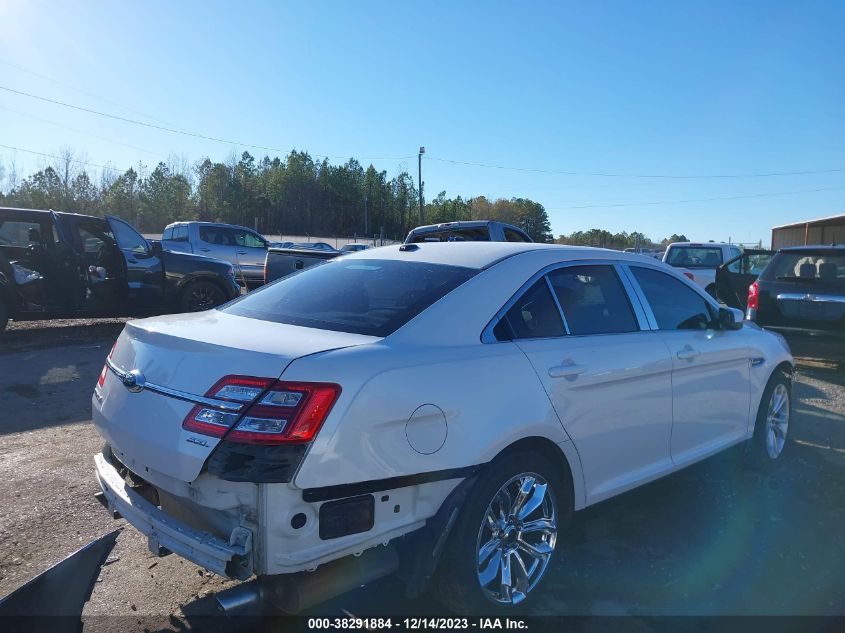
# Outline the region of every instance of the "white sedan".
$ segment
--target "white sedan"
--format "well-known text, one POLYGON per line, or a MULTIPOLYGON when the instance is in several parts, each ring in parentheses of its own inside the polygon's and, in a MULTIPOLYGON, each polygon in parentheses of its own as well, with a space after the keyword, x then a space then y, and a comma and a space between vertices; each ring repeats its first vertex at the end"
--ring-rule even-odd
MULTIPOLYGON (((560 546, 558 537, 576 511, 671 473, 741 442, 762 466, 781 461, 790 434, 792 356, 781 338, 744 321, 740 312, 721 308, 700 288, 652 258, 606 250, 521 243, 425 243, 386 247, 338 258, 275 282, 212 311, 129 321, 107 360, 93 395, 93 420, 108 444, 94 462, 107 505, 148 536, 151 549, 160 555, 172 551, 222 575, 246 580, 239 601, 268 595, 260 587, 295 577, 297 586, 356 585, 401 567, 412 593, 421 591, 428 577, 437 575, 429 587, 447 605, 472 613, 511 609, 535 595, 560 546), (302 581, 305 574, 330 575, 341 558, 353 562, 328 583, 302 581), (353 554, 370 561, 355 568, 353 554)), ((300 607, 327 596, 315 594, 297 598, 300 607)))

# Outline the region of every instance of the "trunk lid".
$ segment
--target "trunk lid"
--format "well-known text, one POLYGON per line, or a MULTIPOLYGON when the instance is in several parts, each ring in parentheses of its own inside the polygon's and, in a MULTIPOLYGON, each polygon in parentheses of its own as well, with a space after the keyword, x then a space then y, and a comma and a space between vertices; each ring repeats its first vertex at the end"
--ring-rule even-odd
MULTIPOLYGON (((128 322, 116 345, 111 357, 112 365, 124 372, 138 370, 147 384, 202 397, 222 376, 235 375, 278 378, 293 359, 319 352, 374 342, 378 338, 269 322, 212 310, 207 312, 166 316, 128 322)), ((106 370, 104 383, 96 388, 93 403, 93 421, 122 463, 143 477, 153 471, 184 482, 194 481, 219 439, 182 429, 182 422, 196 403, 152 391, 149 387, 137 392, 129 390, 115 373, 106 370)))
POLYGON ((761 304, 758 312, 760 324, 791 327, 814 330, 824 330, 845 332, 845 286, 840 284, 813 283, 777 280, 779 281, 760 281, 761 304))

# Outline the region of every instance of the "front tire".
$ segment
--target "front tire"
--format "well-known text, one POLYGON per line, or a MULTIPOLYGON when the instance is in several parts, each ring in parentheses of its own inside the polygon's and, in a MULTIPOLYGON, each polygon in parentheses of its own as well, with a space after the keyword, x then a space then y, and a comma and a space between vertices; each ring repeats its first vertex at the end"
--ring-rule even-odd
POLYGON ((792 428, 792 397, 791 380, 785 372, 777 370, 771 378, 765 389, 758 409, 753 436, 748 447, 751 460, 753 464, 763 468, 772 468, 784 461, 784 457, 788 452, 792 428))
POLYGON ((208 281, 194 281, 187 286, 181 293, 179 301, 179 308, 181 312, 195 312, 211 309, 226 302, 226 298, 219 286, 212 282, 208 281))
POLYGON ((495 460, 485 469, 469 496, 441 559, 441 567, 432 585, 432 592, 436 600, 453 611, 468 614, 503 613, 517 613, 536 596, 551 565, 559 535, 568 524, 573 510, 572 485, 564 464, 554 464, 541 454, 520 452, 495 460))

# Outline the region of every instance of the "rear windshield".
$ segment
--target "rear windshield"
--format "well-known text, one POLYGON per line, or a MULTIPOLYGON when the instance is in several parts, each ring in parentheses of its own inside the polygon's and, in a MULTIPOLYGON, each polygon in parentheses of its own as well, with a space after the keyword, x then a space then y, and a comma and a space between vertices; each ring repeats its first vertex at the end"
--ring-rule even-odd
POLYGON ((412 233, 405 242, 411 243, 434 242, 473 241, 490 241, 489 231, 487 227, 477 227, 473 228, 459 228, 420 232, 421 233, 412 233))
POLYGON ((715 247, 691 246, 673 246, 669 249, 666 261, 669 265, 677 267, 696 268, 706 268, 717 267, 722 264, 722 252, 721 248, 715 247))
POLYGON ((224 308, 224 312, 262 320, 328 330, 383 337, 390 334, 438 300, 479 272, 470 268, 405 261, 341 258, 308 268, 250 293, 224 308))
POLYGON ((837 285, 845 285, 845 253, 828 254, 821 252, 795 251, 783 251, 777 253, 763 272, 760 277, 764 281, 778 280, 783 281, 796 281, 812 283, 829 283, 837 285))

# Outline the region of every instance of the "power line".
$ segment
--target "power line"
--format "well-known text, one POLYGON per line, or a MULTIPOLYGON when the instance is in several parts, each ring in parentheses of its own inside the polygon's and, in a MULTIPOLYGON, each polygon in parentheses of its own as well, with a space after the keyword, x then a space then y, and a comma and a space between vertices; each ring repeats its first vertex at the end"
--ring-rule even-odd
POLYGON ((597 172, 581 172, 509 166, 463 161, 429 156, 429 160, 452 164, 521 172, 550 174, 574 176, 583 176, 613 178, 651 179, 669 179, 676 180, 699 179, 731 179, 791 176, 845 172, 845 168, 758 173, 732 174, 687 175, 667 174, 636 174, 597 172))
MULTIPOLYGON (((510 166, 466 161, 428 156, 429 160, 451 164, 520 172, 589 177, 685 180, 758 178, 825 174, 845 172, 845 168, 820 169, 734 174, 709 174, 697 175, 596 172, 583 172, 510 166)), ((83 112, 157 130, 204 140, 284 154, 287 150, 280 148, 242 142, 137 120, 68 103, 0 85, 0 90, 83 112)), ((414 156, 385 157, 362 157, 358 160, 409 160, 414 156)), ((312 154, 316 157, 344 160, 349 157, 333 155, 312 154)))
POLYGON ((17 70, 39 78, 87 96, 104 102, 145 117, 149 119, 170 125, 176 126, 168 122, 114 101, 107 98, 81 89, 53 78, 28 69, 4 60, 0 59, 0 64, 13 68, 17 70))
POLYGON ((673 204, 681 204, 701 202, 721 201, 789 195, 829 191, 845 189, 845 185, 833 187, 777 192, 706 198, 679 200, 653 201, 647 202, 632 202, 612 204, 592 204, 573 206, 551 209, 547 209, 553 211, 574 210, 596 208, 610 208, 640 206, 649 206, 673 204))
MULTIPOLYGON (((0 147, 16 151, 19 151, 44 157, 62 160, 65 160, 65 157, 36 151, 9 145, 0 144, 0 147)), ((80 159, 70 159, 71 162, 97 167, 113 171, 118 171, 118 168, 112 165, 103 165, 80 159)))
MULTIPOLYGON (((167 132, 225 144, 239 146, 285 154, 287 150, 275 147, 252 144, 231 140, 154 124, 92 109, 29 93, 4 86, 0 86, 0 90, 68 108, 140 126, 167 132)), ((399 157, 363 157, 359 160, 404 160, 412 158, 412 156, 403 156, 399 157)), ((349 157, 318 154, 312 154, 316 157, 339 159, 344 159, 349 157)))
POLYGON ((66 129, 73 132, 125 147, 145 153, 157 156, 161 158, 167 158, 163 154, 128 144, 112 139, 81 130, 53 121, 22 112, 0 105, 0 109, 8 111, 24 117, 66 129))

